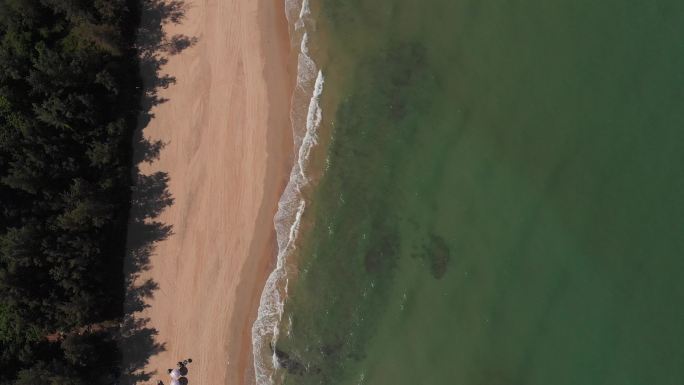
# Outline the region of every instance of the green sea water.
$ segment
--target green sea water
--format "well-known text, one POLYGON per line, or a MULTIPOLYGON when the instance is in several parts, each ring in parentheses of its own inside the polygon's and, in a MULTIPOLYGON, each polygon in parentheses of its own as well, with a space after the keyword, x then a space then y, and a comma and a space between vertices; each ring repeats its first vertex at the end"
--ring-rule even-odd
POLYGON ((310 225, 299 241, 298 276, 291 284, 277 349, 286 356, 280 379, 286 384, 337 384, 590 385, 684 385, 684 3, 680 0, 419 0, 314 0, 326 80, 323 115, 332 139, 326 150, 326 170, 313 195, 307 218, 310 225))

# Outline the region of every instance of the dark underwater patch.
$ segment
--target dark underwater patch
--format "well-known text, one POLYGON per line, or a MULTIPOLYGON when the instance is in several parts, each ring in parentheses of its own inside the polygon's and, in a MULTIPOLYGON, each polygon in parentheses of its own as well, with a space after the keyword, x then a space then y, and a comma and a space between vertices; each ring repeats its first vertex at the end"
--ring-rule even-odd
POLYGON ((432 234, 428 239, 425 245, 421 256, 429 266, 431 275, 436 279, 441 279, 447 272, 450 261, 451 261, 450 250, 444 239, 436 235, 432 234))
POLYGON ((297 360, 293 358, 286 352, 273 346, 273 343, 270 348, 274 353, 276 357, 279 366, 284 369, 290 374, 300 375, 304 375, 307 369, 302 363, 297 360))
POLYGON ((398 236, 394 233, 390 233, 378 237, 378 240, 372 244, 366 253, 364 258, 365 268, 366 272, 370 274, 376 274, 389 271, 396 265, 398 257, 398 236))

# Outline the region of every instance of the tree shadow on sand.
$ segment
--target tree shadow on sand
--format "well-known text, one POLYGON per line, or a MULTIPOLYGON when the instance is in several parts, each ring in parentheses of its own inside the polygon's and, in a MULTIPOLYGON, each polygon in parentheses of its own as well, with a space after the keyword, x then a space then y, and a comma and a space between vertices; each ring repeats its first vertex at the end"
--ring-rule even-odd
POLYGON ((165 343, 157 341, 157 330, 149 325, 149 319, 141 317, 138 313, 150 305, 145 304, 160 286, 151 279, 143 280, 140 276, 150 268, 150 259, 157 243, 172 235, 172 227, 158 220, 161 213, 174 202, 168 189, 169 175, 161 171, 148 175, 140 173, 139 164, 155 162, 165 144, 160 141, 150 141, 144 137, 143 130, 153 117, 152 108, 166 101, 158 95, 158 91, 174 84, 175 78, 161 72, 169 56, 177 54, 194 45, 198 39, 182 35, 168 36, 164 31, 164 25, 182 23, 186 9, 185 2, 177 0, 141 0, 137 14, 139 24, 136 42, 142 87, 140 109, 133 141, 133 159, 131 204, 127 235, 127 251, 124 263, 124 274, 126 291, 123 316, 119 332, 119 343, 122 357, 120 384, 133 384, 148 381, 157 373, 144 371, 151 357, 165 350, 165 343))

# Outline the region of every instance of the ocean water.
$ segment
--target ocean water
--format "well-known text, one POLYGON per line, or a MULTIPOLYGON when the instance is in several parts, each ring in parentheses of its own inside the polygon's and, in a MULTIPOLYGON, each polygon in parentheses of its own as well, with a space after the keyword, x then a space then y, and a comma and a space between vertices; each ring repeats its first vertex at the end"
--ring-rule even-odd
POLYGON ((293 114, 295 126, 312 139, 301 159, 313 159, 295 166, 286 224, 280 253, 290 255, 262 300, 259 328, 255 326, 256 361, 259 384, 457 384, 470 385, 557 384, 673 385, 684 383, 684 2, 677 0, 490 0, 312 0, 304 13, 299 2, 291 11, 296 40, 306 33, 316 62, 298 89, 306 113, 293 114), (316 178, 306 178, 306 168, 319 170, 316 178))

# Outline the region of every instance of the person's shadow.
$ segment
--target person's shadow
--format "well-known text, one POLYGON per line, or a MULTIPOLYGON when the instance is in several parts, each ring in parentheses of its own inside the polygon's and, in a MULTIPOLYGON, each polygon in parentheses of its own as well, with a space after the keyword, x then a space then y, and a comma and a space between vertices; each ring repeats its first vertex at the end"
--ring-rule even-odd
POLYGON ((174 202, 168 189, 169 175, 162 171, 147 175, 141 173, 138 166, 144 162, 153 163, 165 145, 161 141, 151 142, 144 137, 143 130, 153 116, 151 108, 166 101, 158 96, 158 90, 175 84, 174 77, 160 73, 169 56, 177 54, 197 43, 197 39, 183 35, 167 36, 163 27, 167 24, 176 24, 182 22, 186 9, 185 2, 178 0, 144 0, 137 2, 140 8, 131 11, 138 23, 136 45, 140 71, 140 82, 144 85, 140 91, 140 108, 133 143, 133 159, 131 204, 128 225, 126 245, 127 249, 124 265, 124 281, 126 290, 124 302, 124 312, 118 335, 121 359, 119 384, 133 384, 143 381, 148 381, 157 373, 144 371, 151 357, 165 350, 165 344, 156 340, 157 330, 149 326, 149 319, 139 317, 139 312, 148 306, 145 302, 153 297, 159 285, 151 279, 140 282, 140 274, 149 269, 150 259, 156 244, 172 235, 172 226, 158 221, 159 215, 174 202))

